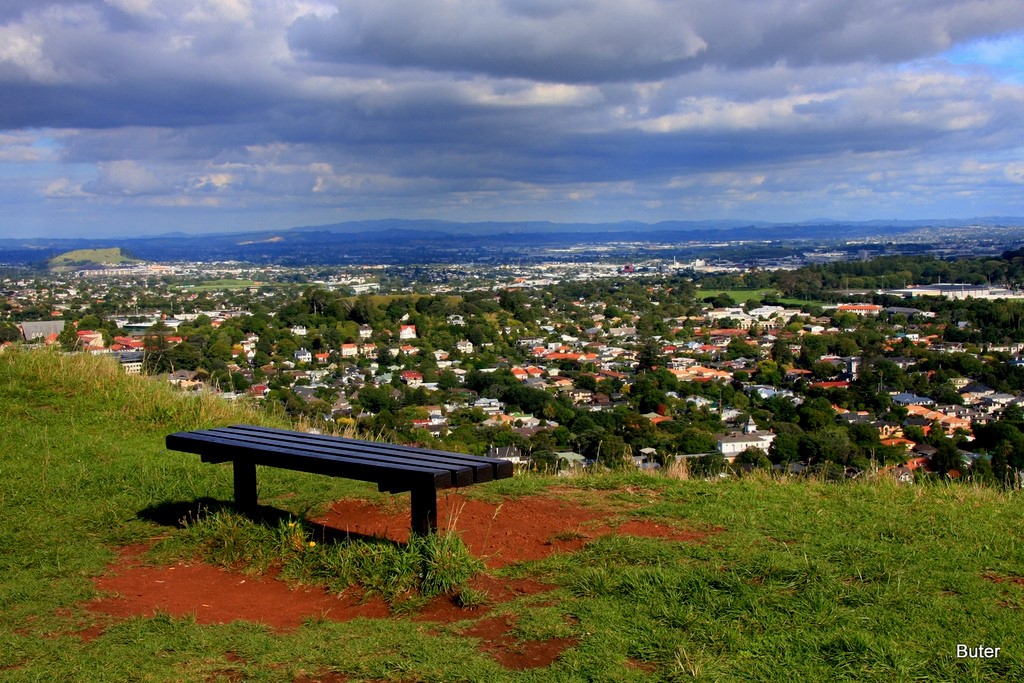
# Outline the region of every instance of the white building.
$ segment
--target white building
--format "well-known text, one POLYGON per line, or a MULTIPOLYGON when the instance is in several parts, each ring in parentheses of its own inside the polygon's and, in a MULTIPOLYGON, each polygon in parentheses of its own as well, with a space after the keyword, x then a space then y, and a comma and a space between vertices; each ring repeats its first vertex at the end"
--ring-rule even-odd
POLYGON ((755 422, 750 418, 742 432, 733 432, 719 437, 716 446, 717 450, 729 461, 734 460, 736 456, 749 448, 757 448, 767 454, 776 434, 769 431, 759 431, 755 422))

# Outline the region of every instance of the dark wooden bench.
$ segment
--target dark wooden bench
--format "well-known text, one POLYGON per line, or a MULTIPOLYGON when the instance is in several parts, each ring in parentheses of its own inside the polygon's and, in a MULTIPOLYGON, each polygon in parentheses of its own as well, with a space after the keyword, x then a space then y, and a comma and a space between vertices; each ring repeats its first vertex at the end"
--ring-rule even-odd
POLYGON ((255 510, 257 502, 256 465, 315 473, 377 483, 379 491, 394 493, 411 491, 411 527, 414 533, 427 534, 437 529, 436 490, 475 484, 513 476, 512 464, 507 460, 474 456, 434 450, 246 425, 235 425, 227 427, 176 433, 166 436, 166 448, 200 455, 203 463, 233 462, 235 505, 243 511, 255 510))

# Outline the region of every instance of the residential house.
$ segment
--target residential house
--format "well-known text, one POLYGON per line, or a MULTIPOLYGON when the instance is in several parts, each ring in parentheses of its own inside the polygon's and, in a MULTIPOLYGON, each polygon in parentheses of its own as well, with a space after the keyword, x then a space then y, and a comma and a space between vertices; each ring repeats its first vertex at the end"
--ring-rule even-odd
POLYGON ((842 313, 852 313, 859 316, 877 316, 882 310, 882 306, 871 304, 839 304, 836 308, 837 312, 842 313))
POLYGON ((421 372, 414 370, 405 370, 400 373, 400 379, 411 388, 415 388, 421 386, 423 383, 424 378, 421 372))
POLYGON ((528 463, 528 459, 524 456, 519 448, 515 446, 511 446, 497 447, 491 446, 486 453, 487 457, 504 459, 519 465, 528 463))
POLYGON ((201 386, 202 382, 199 378, 199 372, 192 370, 177 370, 168 375, 168 382, 177 386, 183 389, 195 389, 201 386))
POLYGON ((88 330, 79 330, 77 333, 79 347, 83 350, 93 352, 106 350, 106 344, 102 333, 98 331, 88 330))
POLYGON ((560 467, 565 467, 569 469, 575 469, 583 466, 586 460, 584 456, 573 451, 559 451, 554 453, 558 460, 560 467))
POLYGON ((504 404, 496 398, 481 397, 474 402, 470 407, 482 410, 485 414, 492 415, 502 412, 504 408, 504 404))
POLYGON ((134 375, 138 375, 142 373, 143 362, 144 358, 144 353, 140 351, 121 351, 114 354, 126 374, 134 375))
POLYGON ((934 406, 936 402, 932 398, 917 395, 912 393, 905 392, 901 392, 892 397, 893 404, 904 406, 918 405, 919 406, 934 406))
POLYGON ((749 448, 761 449, 766 455, 776 435, 770 431, 760 431, 752 418, 750 418, 742 431, 732 432, 719 436, 716 445, 717 450, 730 462, 738 455, 749 448))

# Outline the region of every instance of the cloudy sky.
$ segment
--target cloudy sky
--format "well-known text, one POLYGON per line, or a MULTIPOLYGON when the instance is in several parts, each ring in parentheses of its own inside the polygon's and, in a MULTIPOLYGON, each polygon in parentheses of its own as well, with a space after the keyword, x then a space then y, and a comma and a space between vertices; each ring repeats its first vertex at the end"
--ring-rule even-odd
POLYGON ((385 217, 491 220, 593 221, 739 218, 774 221, 1024 215, 1024 2, 1017 0, 286 0, 0 0, 0 236, 109 235, 268 229, 385 217))

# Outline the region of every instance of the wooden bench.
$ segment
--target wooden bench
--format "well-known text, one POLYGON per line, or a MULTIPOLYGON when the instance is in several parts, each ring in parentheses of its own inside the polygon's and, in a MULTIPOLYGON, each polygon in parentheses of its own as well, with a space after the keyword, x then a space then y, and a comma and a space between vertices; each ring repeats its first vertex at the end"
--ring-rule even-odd
POLYGON ((257 504, 256 465, 315 473, 377 483, 379 491, 394 493, 411 491, 411 528, 414 533, 427 534, 437 529, 436 490, 475 484, 513 476, 512 462, 502 459, 481 457, 434 450, 246 425, 234 426, 170 434, 166 438, 167 449, 202 455, 200 461, 208 463, 233 462, 235 504, 242 511, 253 511, 257 504))

